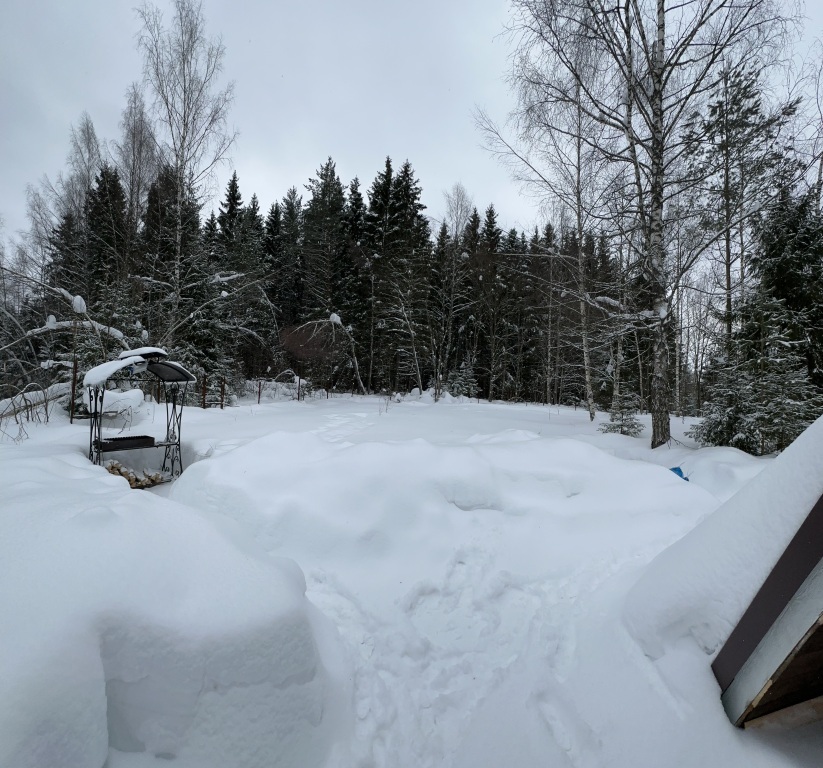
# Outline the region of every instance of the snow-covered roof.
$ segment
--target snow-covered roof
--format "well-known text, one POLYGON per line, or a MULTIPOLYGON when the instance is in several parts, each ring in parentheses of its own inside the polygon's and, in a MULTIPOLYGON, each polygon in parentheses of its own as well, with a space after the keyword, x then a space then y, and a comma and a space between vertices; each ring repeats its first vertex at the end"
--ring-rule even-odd
POLYGON ((120 371, 131 367, 133 373, 144 371, 147 367, 147 362, 142 356, 131 356, 124 359, 120 359, 106 362, 92 368, 85 374, 83 382, 84 387, 90 387, 99 386, 105 383, 105 381, 120 371))
POLYGON ((167 352, 161 348, 147 346, 131 350, 124 350, 117 358, 121 360, 136 356, 140 356, 146 359, 158 357, 167 357, 167 352))
POLYGON ((823 644, 823 632, 816 635, 823 610, 823 545, 820 532, 823 527, 823 420, 822 416, 748 484, 652 562, 627 596, 624 619, 648 658, 660 658, 668 648, 689 635, 710 655, 718 651, 712 666, 729 718, 738 725, 809 700, 807 684, 823 671, 823 665, 811 651, 823 644))

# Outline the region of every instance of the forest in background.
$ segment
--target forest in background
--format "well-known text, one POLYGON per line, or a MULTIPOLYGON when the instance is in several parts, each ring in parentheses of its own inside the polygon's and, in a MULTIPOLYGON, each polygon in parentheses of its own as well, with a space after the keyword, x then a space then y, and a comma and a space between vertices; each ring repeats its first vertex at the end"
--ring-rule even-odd
POLYGON ((129 348, 160 345, 198 377, 198 389, 242 391, 247 380, 298 377, 327 392, 389 393, 431 388, 435 398, 450 395, 577 406, 611 411, 613 431, 634 434, 638 410, 653 414, 652 445, 667 442, 669 414, 703 416, 695 434, 704 444, 733 445, 758 455, 782 449, 823 411, 823 90, 819 55, 792 77, 793 87, 775 86, 793 20, 766 0, 705 0, 667 9, 664 3, 628 2, 602 14, 593 0, 515 0, 511 20, 517 43, 511 76, 519 107, 504 130, 482 112, 476 117, 489 146, 544 200, 545 223, 529 232, 504 227, 491 200, 478 206, 459 182, 446 193, 443 221, 427 218, 421 183, 410 161, 386 158, 369 185, 339 178, 333 158, 321 160, 315 177, 285 190, 281 200, 260 202, 226 166, 234 135, 226 128, 233 86, 220 84, 223 45, 208 34, 200 5, 191 0, 176 0, 169 25, 152 5, 140 9, 144 78, 128 91, 118 138, 102 141, 86 113, 72 129, 66 169, 29 190, 29 232, 0 253, 0 400, 34 384, 47 387, 129 348), (217 210, 204 209, 210 184, 224 174, 225 191, 217 210))

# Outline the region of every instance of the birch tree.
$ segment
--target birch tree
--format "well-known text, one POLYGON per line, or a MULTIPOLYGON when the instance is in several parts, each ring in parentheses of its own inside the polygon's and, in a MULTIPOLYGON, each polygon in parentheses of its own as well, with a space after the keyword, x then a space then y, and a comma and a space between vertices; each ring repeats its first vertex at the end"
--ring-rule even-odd
MULTIPOLYGON (((651 380, 652 448, 670 440, 669 340, 672 315, 672 271, 665 240, 666 209, 669 202, 689 182, 685 175, 683 125, 715 85, 721 65, 756 50, 762 59, 787 26, 776 0, 620 0, 611 5, 599 0, 513 0, 514 15, 511 28, 518 45, 511 77, 519 98, 518 118, 526 123, 536 120, 544 136, 564 128, 552 119, 556 111, 578 106, 586 117, 603 127, 603 135, 587 141, 613 164, 628 166, 629 174, 624 200, 639 235, 637 257, 643 270, 645 317, 653 335, 652 375, 651 380)), ((700 254, 699 248, 682 267, 686 271, 700 254)))
POLYGON ((568 81, 569 100, 564 102, 533 104, 517 123, 519 145, 513 144, 484 112, 479 121, 490 148, 511 165, 517 178, 528 186, 538 188, 546 205, 558 209, 571 220, 576 244, 574 280, 576 284, 578 326, 583 364, 584 397, 591 421, 595 416, 595 408, 592 365, 592 314, 589 299, 591 277, 584 258, 583 244, 585 236, 599 227, 603 204, 603 191, 608 188, 607 159, 602 150, 608 138, 602 124, 586 112, 581 84, 591 69, 587 50, 579 49, 575 65, 579 78, 568 81))
POLYGON ((113 154, 127 197, 127 222, 130 241, 135 238, 144 214, 149 187, 158 174, 157 162, 156 141, 142 91, 135 83, 127 90, 127 104, 123 111, 120 124, 122 132, 120 141, 113 143, 113 154))
POLYGON ((809 164, 814 180, 815 197, 818 213, 823 209, 823 70, 823 41, 818 40, 814 47, 814 63, 811 67, 810 77, 812 85, 811 113, 812 135, 810 150, 809 164))
POLYGON ((158 123, 158 150, 163 162, 171 169, 176 189, 176 209, 174 225, 174 253, 171 274, 172 324, 162 341, 171 345, 174 325, 179 318, 184 270, 183 242, 185 226, 184 215, 186 199, 191 190, 201 190, 216 165, 225 159, 236 135, 228 128, 228 113, 233 97, 233 83, 220 87, 219 82, 225 49, 220 40, 208 37, 201 3, 194 0, 173 0, 174 13, 170 25, 165 27, 162 12, 155 6, 146 3, 137 11, 143 26, 139 38, 139 46, 144 58, 144 78, 154 99, 154 108, 158 123))

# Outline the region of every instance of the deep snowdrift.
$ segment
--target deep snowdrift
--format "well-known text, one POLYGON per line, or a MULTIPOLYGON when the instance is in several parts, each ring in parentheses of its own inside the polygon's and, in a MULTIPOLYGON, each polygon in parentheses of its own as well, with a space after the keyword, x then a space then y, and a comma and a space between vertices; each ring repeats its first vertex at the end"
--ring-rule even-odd
POLYGON ((304 597, 305 583, 300 569, 290 561, 268 557, 236 531, 231 544, 215 526, 192 510, 146 493, 131 492, 126 482, 94 468, 77 452, 38 457, 27 445, 0 449, 3 500, 0 539, 0 767, 23 768, 103 766, 111 749, 177 759, 175 765, 199 766, 322 765, 339 727, 333 709, 341 681, 332 681, 318 654, 318 641, 328 646, 329 627, 304 597))
MULTIPOLYGON (((780 548, 792 521, 752 522, 739 547, 720 542, 740 531, 713 510, 773 463, 728 449, 694 450, 681 436, 689 424, 674 423, 681 444, 651 452, 645 440, 600 434, 583 411, 480 403, 426 403, 425 398, 397 403, 375 398, 347 398, 212 410, 186 409, 183 435, 186 470, 176 484, 138 492, 85 461, 86 430, 56 423, 30 430, 31 438, 19 445, 0 445, 4 499, 0 519, 0 768, 45 765, 121 768, 176 766, 325 766, 329 768, 499 768, 568 767, 818 766, 823 756, 823 730, 813 725, 785 736, 739 732, 726 721, 707 655, 741 606, 743 587, 719 596, 718 579, 756 589, 759 573, 748 568, 746 547, 780 548), (682 465, 688 484, 667 469, 682 465)), ((162 430, 162 419, 142 404, 130 420, 142 431, 162 430)), ((137 469, 152 460, 146 451, 131 454, 137 469)), ((761 511, 777 499, 754 490, 761 511)))
POLYGON ((692 531, 656 558, 630 593, 627 601, 626 618, 633 634, 649 656, 656 658, 684 636, 691 635, 708 654, 719 650, 810 510, 823 493, 823 416, 749 483, 692 531))

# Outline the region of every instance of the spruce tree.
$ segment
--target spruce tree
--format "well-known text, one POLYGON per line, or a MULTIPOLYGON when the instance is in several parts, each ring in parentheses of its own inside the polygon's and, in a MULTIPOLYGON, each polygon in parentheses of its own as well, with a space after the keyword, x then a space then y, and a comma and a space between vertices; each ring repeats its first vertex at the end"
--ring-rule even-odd
POLYGON ((718 355, 705 386, 704 419, 692 432, 702 444, 731 445, 758 455, 782 450, 823 411, 819 380, 823 333, 823 313, 820 302, 823 297, 823 223, 808 194, 793 195, 790 187, 783 187, 758 228, 758 244, 750 261, 750 287, 746 300, 736 309, 731 339, 718 355))
POLYGON ((632 392, 627 387, 621 387, 613 396, 609 421, 601 423, 598 430, 605 433, 614 433, 637 438, 643 431, 643 425, 637 420, 637 414, 639 407, 639 399, 636 393, 632 392))
MULTIPOLYGON (((68 211, 62 215, 52 231, 48 241, 48 255, 49 259, 46 270, 46 279, 49 285, 69 291, 72 295, 83 294, 87 291, 87 280, 85 236, 82 220, 78 220, 74 213, 68 211)), ((49 305, 45 309, 52 309, 49 305)))
POLYGON ((480 242, 480 230, 482 221, 476 208, 473 208, 462 234, 461 247, 470 257, 474 257, 477 253, 480 242))
POLYGON ((217 217, 221 241, 229 256, 230 262, 235 260, 232 254, 243 210, 242 197, 239 188, 239 180, 235 170, 228 183, 224 199, 220 204, 220 209, 217 217))
POLYGON ((452 239, 445 221, 440 228, 431 255, 428 271, 428 294, 426 304, 426 321, 432 381, 436 401, 445 389, 452 394, 475 394, 475 388, 469 385, 467 376, 461 375, 461 371, 465 371, 464 360, 458 358, 460 345, 470 304, 468 277, 468 257, 452 239))
POLYGON ((294 324, 303 319, 304 280, 305 276, 302 247, 303 239, 303 218, 302 199, 296 188, 291 187, 280 203, 281 218, 280 248, 275 257, 273 272, 275 305, 279 315, 281 329, 294 324))
MULTIPOLYGON (((355 353, 360 360, 364 357, 364 344, 368 331, 370 279, 368 251, 364 244, 366 207, 360 189, 359 180, 355 177, 348 185, 344 212, 343 243, 342 250, 333 270, 334 276, 332 287, 332 302, 345 327, 353 340, 355 353)), ((356 381, 351 381, 352 386, 356 386, 356 381)))
POLYGON ((272 363, 271 351, 276 339, 277 325, 269 295, 269 272, 265 250, 265 226, 260 210, 257 196, 253 194, 248 205, 240 210, 234 227, 234 241, 230 251, 230 266, 240 276, 234 285, 234 299, 231 304, 232 322, 238 333, 236 349, 243 366, 243 373, 246 379, 260 376, 272 363))
POLYGON ((194 310, 182 337, 190 344, 190 370, 201 379, 200 387, 205 383, 208 402, 215 402, 219 397, 224 381, 232 388, 236 372, 235 345, 232 334, 232 312, 229 303, 224 300, 213 300, 216 294, 222 296, 223 282, 212 283, 213 279, 222 273, 225 268, 226 253, 217 218, 213 210, 204 223, 198 250, 198 263, 201 274, 191 287, 191 302, 194 310))
POLYGON ((204 262, 207 266, 207 270, 210 274, 217 273, 224 262, 223 248, 220 242, 220 235, 218 222, 214 211, 212 210, 202 226, 201 243, 204 262))
POLYGON ((407 159, 395 177, 391 191, 389 208, 392 240, 392 246, 382 266, 380 292, 382 300, 381 316, 389 332, 396 355, 395 388, 399 390, 402 379, 423 391, 427 377, 426 366, 428 359, 427 341, 424 326, 425 300, 428 292, 430 240, 428 220, 423 214, 422 190, 410 163, 407 159))
POLYGON ((538 345, 536 378, 543 401, 547 404, 559 402, 559 319, 560 315, 555 285, 558 271, 557 248, 554 228, 550 223, 546 223, 541 233, 536 238, 531 250, 531 273, 535 279, 535 285, 538 295, 536 301, 536 311, 539 322, 537 327, 538 345))
POLYGON ((367 245, 374 250, 378 258, 382 258, 391 245, 394 233, 394 228, 392 220, 392 192, 394 176, 391 158, 386 157, 384 169, 378 173, 368 192, 369 205, 365 214, 364 227, 364 232, 367 245))
POLYGON ((758 229, 760 246, 751 256, 752 274, 759 279, 769 294, 784 302, 787 311, 804 321, 795 323, 806 361, 808 373, 817 386, 823 388, 823 217, 816 206, 813 192, 793 193, 790 187, 784 186, 778 194, 767 215, 758 229))
POLYGON ((267 215, 265 223, 265 230, 264 249, 266 254, 267 262, 272 265, 275 262, 281 246, 282 226, 282 215, 279 202, 275 202, 271 206, 267 215))
POLYGON ((368 288, 368 316, 366 337, 364 341, 366 356, 366 389, 373 391, 387 388, 391 385, 390 377, 391 357, 386 354, 384 311, 384 298, 385 274, 390 271, 387 263, 392 251, 394 231, 391 215, 391 198, 394 175, 391 159, 387 156, 383 170, 378 173, 367 193, 369 202, 364 219, 364 232, 365 272, 368 288))
POLYGON ((823 412, 823 398, 809 376, 801 340, 803 318, 787 309, 784 302, 774 297, 761 285, 738 311, 739 329, 733 334, 729 357, 720 359, 714 366, 714 379, 708 388, 702 421, 690 433, 704 445, 729 445, 756 455, 763 455, 784 449, 814 420, 823 412))
POLYGON ((345 245, 345 196, 343 186, 337 174, 333 160, 329 157, 306 186, 310 196, 305 208, 303 222, 304 226, 303 249, 305 256, 305 317, 314 319, 327 318, 336 307, 334 302, 335 278, 340 269, 339 263, 342 257, 345 245))
POLYGON ((128 278, 126 208, 125 195, 116 169, 104 163, 86 199, 85 212, 87 277, 88 281, 86 300, 88 305, 99 312, 110 290, 119 280, 128 278))
POLYGON ((502 253, 503 233, 497 222, 497 215, 494 205, 490 204, 486 210, 479 236, 479 243, 473 263, 473 277, 474 297, 479 310, 479 325, 483 355, 478 362, 485 379, 486 396, 491 400, 503 396, 503 392, 511 331, 511 327, 508 323, 508 313, 511 296, 505 274, 504 265, 506 258, 502 253))
POLYGON ((199 366, 197 344, 191 336, 198 318, 193 314, 200 305, 211 298, 213 289, 210 285, 210 266, 205 252, 201 246, 199 207, 194 190, 189 185, 178 194, 176 176, 168 166, 161 168, 149 190, 140 243, 141 260, 135 269, 135 280, 142 288, 139 300, 141 326, 147 330, 151 343, 165 346, 170 354, 176 354, 186 365, 199 366), (178 212, 178 203, 182 199, 182 209, 178 212))
POLYGON ((280 312, 278 300, 278 285, 276 271, 282 260, 282 227, 283 227, 281 210, 279 201, 271 205, 265 221, 264 228, 263 250, 264 254, 264 269, 269 278, 266 282, 266 289, 269 301, 275 309, 278 317, 280 317, 280 312))
POLYGON ((482 322, 477 290, 476 270, 480 238, 481 218, 476 207, 473 207, 471 212, 460 236, 460 254, 465 254, 467 261, 468 275, 469 307, 459 340, 459 346, 457 357, 461 370, 471 371, 471 377, 476 387, 475 395, 479 390, 477 374, 481 352, 482 330, 482 322))
MULTIPOLYGON (((116 169, 104 162, 86 198, 85 209, 85 253, 87 286, 82 294, 92 317, 98 322, 121 331, 130 346, 140 345, 142 326, 138 304, 139 290, 134 288, 130 277, 133 265, 127 221, 126 197, 116 169)), ((78 345, 85 351, 80 367, 88 367, 107 359, 109 353, 120 348, 108 334, 95 335, 78 345)))

